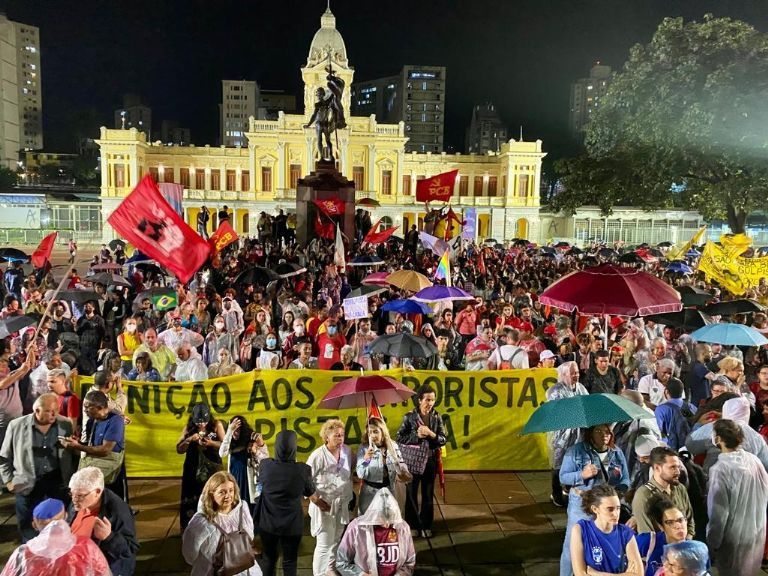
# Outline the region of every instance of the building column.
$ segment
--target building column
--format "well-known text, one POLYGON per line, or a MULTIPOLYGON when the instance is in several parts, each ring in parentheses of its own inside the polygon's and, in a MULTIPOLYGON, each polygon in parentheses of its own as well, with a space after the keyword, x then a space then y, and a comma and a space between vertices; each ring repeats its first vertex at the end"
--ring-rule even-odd
POLYGON ((257 168, 255 158, 255 146, 249 143, 249 158, 248 162, 250 175, 249 188, 248 192, 253 193, 258 189, 256 182, 256 178, 259 177, 260 179, 260 175, 257 175, 257 168))
POLYGON ((402 196, 403 189, 402 186, 403 178, 405 175, 405 167, 404 150, 399 150, 397 154, 397 170, 395 171, 393 176, 396 178, 395 186, 393 187, 393 191, 396 197, 398 196, 402 196))
POLYGON ((204 168, 205 174, 205 190, 210 192, 211 188, 211 170, 213 170, 209 167, 205 167, 207 168, 204 168))
POLYGON ((285 171, 286 167, 285 154, 286 152, 285 147, 285 143, 281 142, 277 142, 277 161, 275 167, 277 171, 277 190, 273 191, 273 194, 278 191, 282 195, 286 187, 286 175, 285 171))
POLYGON ((369 193, 376 190, 375 180, 376 174, 375 175, 376 145, 374 144, 368 144, 368 168, 367 189, 369 193))

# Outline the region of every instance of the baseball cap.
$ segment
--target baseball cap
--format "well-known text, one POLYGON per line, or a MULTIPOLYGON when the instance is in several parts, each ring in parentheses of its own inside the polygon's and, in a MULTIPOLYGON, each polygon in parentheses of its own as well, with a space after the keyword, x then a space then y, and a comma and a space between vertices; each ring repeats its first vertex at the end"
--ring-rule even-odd
POLYGON ((549 325, 544 328, 543 333, 549 335, 554 335, 558 332, 557 331, 554 325, 549 325))
POLYGON ((650 456, 652 450, 657 447, 664 446, 662 442, 653 435, 639 435, 636 439, 634 449, 637 456, 642 457, 650 456))
POLYGON ((518 328, 521 332, 525 332, 532 333, 534 330, 533 325, 529 322, 523 322, 519 324, 518 328))
POLYGON ((555 354, 551 351, 549 350, 545 350, 541 352, 539 356, 539 360, 542 361, 548 359, 555 358, 555 354))

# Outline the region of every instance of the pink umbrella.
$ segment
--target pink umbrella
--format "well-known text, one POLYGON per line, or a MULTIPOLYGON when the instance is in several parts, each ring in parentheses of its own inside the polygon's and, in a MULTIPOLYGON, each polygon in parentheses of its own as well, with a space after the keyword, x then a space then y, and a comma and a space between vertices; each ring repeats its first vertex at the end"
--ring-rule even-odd
POLYGON ((377 375, 369 376, 355 376, 338 382, 325 396, 319 404, 319 408, 332 409, 341 409, 346 408, 369 407, 373 397, 378 405, 399 403, 413 396, 415 392, 403 384, 391 378, 377 375))
POLYGON ((376 272, 369 275, 364 278, 361 283, 365 285, 374 285, 378 286, 389 287, 389 283, 385 280, 390 273, 386 271, 379 271, 381 272, 376 272))
POLYGON ((575 309, 584 314, 596 314, 630 316, 641 316, 681 311, 682 305, 679 293, 668 284, 652 275, 633 268, 617 266, 607 264, 574 272, 565 276, 547 288, 540 296, 541 303, 570 312, 575 309))

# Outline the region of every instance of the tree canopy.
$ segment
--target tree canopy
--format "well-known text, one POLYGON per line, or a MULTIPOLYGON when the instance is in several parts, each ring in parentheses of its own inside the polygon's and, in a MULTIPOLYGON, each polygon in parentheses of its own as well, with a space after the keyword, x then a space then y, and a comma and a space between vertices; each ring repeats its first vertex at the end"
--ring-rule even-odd
POLYGON ((553 208, 570 211, 583 204, 597 204, 606 212, 627 198, 646 208, 664 208, 679 204, 698 210, 706 219, 721 218, 727 220, 733 232, 742 232, 749 212, 768 205, 768 36, 744 22, 707 15, 702 22, 684 22, 682 18, 667 18, 661 23, 649 44, 634 46, 621 72, 616 75, 587 127, 585 156, 561 161, 558 165, 565 189, 553 199, 553 208), (682 192, 672 193, 673 183, 682 187, 682 192))

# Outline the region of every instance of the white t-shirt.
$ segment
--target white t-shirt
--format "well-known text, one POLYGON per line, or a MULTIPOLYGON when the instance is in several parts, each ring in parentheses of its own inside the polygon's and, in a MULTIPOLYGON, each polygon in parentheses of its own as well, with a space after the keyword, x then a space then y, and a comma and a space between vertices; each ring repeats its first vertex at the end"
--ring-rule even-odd
POLYGON ((641 378, 638 382, 637 391, 641 393, 649 396, 649 402, 657 406, 665 401, 664 392, 666 388, 664 384, 657 380, 654 372, 641 378))
POLYGON ((488 361, 489 364, 499 369, 502 361, 506 362, 511 360, 511 369, 529 369, 529 364, 528 355, 525 349, 517 346, 507 344, 499 347, 492 353, 488 361), (521 352, 516 353, 517 349, 521 352))

